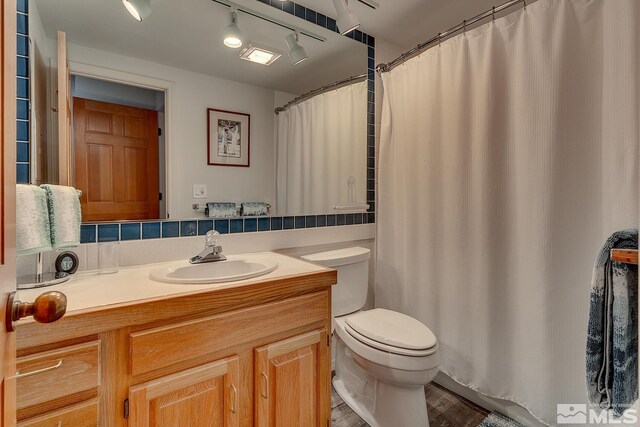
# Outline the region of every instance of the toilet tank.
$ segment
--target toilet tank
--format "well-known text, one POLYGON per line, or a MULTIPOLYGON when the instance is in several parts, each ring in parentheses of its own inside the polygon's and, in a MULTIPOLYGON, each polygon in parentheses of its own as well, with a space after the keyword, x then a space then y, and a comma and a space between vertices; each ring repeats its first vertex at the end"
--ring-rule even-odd
POLYGON ((369 268, 370 250, 366 248, 358 247, 347 248, 316 253, 300 257, 306 261, 337 269, 337 285, 333 286, 332 291, 332 312, 334 317, 341 316, 358 311, 364 307, 367 297, 369 268))

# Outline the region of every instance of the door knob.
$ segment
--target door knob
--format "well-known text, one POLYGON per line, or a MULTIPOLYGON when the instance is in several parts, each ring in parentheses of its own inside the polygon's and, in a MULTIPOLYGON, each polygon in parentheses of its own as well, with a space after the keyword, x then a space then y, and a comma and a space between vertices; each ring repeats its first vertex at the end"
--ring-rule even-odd
POLYGON ((6 323, 8 332, 13 332, 15 329, 15 322, 26 317, 32 316, 36 322, 43 323, 51 323, 56 321, 63 317, 66 312, 67 304, 67 298, 65 294, 57 291, 51 291, 42 294, 37 297, 33 303, 27 303, 17 300, 14 292, 9 295, 6 312, 6 323))

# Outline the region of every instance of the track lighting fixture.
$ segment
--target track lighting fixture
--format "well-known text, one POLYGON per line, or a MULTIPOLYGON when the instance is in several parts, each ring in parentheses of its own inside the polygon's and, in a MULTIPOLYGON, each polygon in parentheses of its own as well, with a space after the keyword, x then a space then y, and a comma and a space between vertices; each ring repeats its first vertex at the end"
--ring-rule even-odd
POLYGON ((228 47, 235 49, 240 48, 243 44, 242 38, 242 34, 237 24, 238 19, 237 16, 237 12, 233 10, 231 13, 231 23, 225 29, 223 35, 223 43, 228 47))
POLYGON ((299 37, 298 33, 294 32, 286 36, 286 41, 289 48, 289 58, 292 65, 296 65, 308 59, 308 56, 304 48, 298 43, 299 37))
POLYGON ((340 32, 343 35, 347 34, 360 26, 359 20, 355 13, 350 9, 349 9, 347 0, 333 0, 334 6, 337 12, 337 25, 340 32))
POLYGON ((122 0, 123 5, 127 10, 133 17, 135 19, 140 22, 147 18, 151 15, 151 7, 150 0, 122 0))

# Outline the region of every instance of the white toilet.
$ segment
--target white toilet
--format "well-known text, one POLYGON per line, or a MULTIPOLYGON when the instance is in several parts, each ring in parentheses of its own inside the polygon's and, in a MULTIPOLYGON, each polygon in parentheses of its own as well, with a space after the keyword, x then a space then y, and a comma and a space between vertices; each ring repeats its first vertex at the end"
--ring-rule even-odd
POLYGON ((365 248, 353 247, 302 256, 304 260, 337 269, 338 273, 337 285, 332 288, 332 305, 336 345, 334 388, 347 405, 372 427, 418 427, 429 426, 424 388, 437 375, 439 362, 437 338, 424 324, 413 318, 397 312, 383 309, 362 310, 367 299, 370 250, 365 248))

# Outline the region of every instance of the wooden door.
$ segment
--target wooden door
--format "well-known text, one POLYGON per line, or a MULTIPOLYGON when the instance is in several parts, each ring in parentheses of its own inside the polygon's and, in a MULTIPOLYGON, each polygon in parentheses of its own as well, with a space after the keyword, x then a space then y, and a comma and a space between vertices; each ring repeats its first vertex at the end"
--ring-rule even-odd
POLYGON ((16 289, 15 221, 16 149, 16 18, 16 0, 3 0, 0 12, 0 35, 2 43, 2 59, 0 68, 1 102, 0 122, 2 165, 0 172, 0 323, 0 393, 0 422, 2 426, 14 426, 16 421, 16 389, 15 384, 16 362, 15 333, 7 333, 6 316, 8 295, 16 289))
POLYGON ((158 379, 131 388, 129 396, 130 415, 129 420, 129 427, 235 427, 239 426, 239 413, 238 408, 241 390, 239 384, 239 358, 236 356, 158 379))
POLYGON ((330 356, 327 331, 319 330, 269 345, 256 350, 255 375, 256 424, 261 427, 329 426, 330 416, 330 356))
POLYGON ((143 109, 79 98, 73 99, 74 153, 75 187, 83 192, 81 199, 83 221, 139 220, 159 218, 159 176, 157 111, 143 109))

